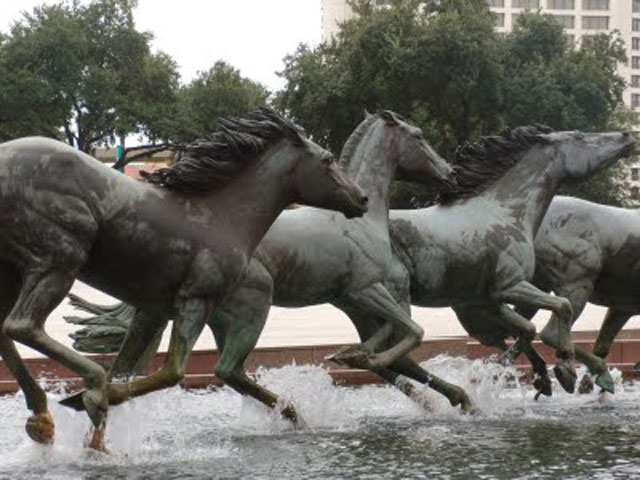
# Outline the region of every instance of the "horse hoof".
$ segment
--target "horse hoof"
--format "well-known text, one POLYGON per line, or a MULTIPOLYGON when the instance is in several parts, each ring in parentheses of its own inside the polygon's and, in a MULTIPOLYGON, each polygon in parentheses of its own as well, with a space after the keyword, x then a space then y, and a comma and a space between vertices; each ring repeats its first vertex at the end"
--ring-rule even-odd
POLYGON ((96 429, 100 428, 99 425, 103 425, 105 421, 108 407, 107 398, 103 389, 99 389, 86 390, 82 397, 82 400, 86 411, 96 429))
POLYGON ((334 354, 330 355, 326 358, 341 365, 359 369, 370 369, 369 353, 353 346, 350 347, 343 348, 334 354))
POLYGON ((614 394, 615 388, 614 382, 607 369, 596 377, 595 382, 601 389, 609 393, 614 394))
POLYGON ((85 440, 85 447, 98 452, 104 453, 108 453, 104 443, 104 427, 93 427, 91 432, 87 436, 85 440))
POLYGON ((539 376, 534 379, 533 385, 537 392, 535 398, 536 401, 540 395, 548 396, 548 397, 552 396, 552 386, 550 378, 547 376, 541 377, 539 376))
POLYGON ((325 356, 325 360, 332 361, 340 365, 345 366, 349 366, 343 362, 343 357, 350 355, 358 349, 354 346, 350 345, 351 346, 344 346, 339 349, 335 352, 331 354, 325 356))
POLYGON ((556 377, 559 382, 564 390, 569 393, 574 393, 577 376, 574 369, 569 365, 565 363, 561 363, 556 365, 553 370, 556 377))
POLYGON ((46 412, 32 415, 27 421, 25 427, 27 433, 31 439, 38 443, 44 444, 48 444, 52 443, 55 431, 55 425, 49 412, 46 412))
POLYGON ((462 412, 466 414, 473 415, 477 415, 480 411, 476 408, 474 404, 469 398, 465 396, 460 402, 460 407, 462 412))
POLYGON ((583 394, 588 394, 592 393, 594 389, 594 385, 589 375, 585 374, 582 378, 579 385, 578 389, 578 393, 583 394))
POLYGON ((59 401, 58 403, 66 407, 71 408, 77 411, 84 411, 85 407, 83 399, 86 390, 81 390, 83 391, 78 392, 59 401))
POLYGON ((280 414, 285 418, 289 420, 298 428, 304 429, 308 428, 307 423, 303 419, 297 412, 294 406, 289 404, 280 410, 280 414))

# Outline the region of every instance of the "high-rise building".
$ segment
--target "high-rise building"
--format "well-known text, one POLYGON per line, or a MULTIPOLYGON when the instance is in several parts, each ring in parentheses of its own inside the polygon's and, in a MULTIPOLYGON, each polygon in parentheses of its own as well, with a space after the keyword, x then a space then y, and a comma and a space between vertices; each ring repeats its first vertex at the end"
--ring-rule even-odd
MULTIPOLYGON (((636 119, 640 122, 640 0, 485 0, 495 17, 495 29, 500 32, 509 32, 522 12, 528 10, 540 11, 554 16, 564 27, 567 34, 575 42, 579 42, 581 37, 591 34, 614 31, 618 31, 625 43, 629 62, 624 65, 619 65, 619 73, 626 81, 628 86, 624 93, 624 102, 635 111, 636 119)), ((338 32, 338 24, 354 16, 346 0, 322 0, 322 27, 323 39, 328 40, 338 32)), ((640 161, 631 167, 631 179, 635 192, 640 191, 640 161)), ((377 6, 390 5, 390 0, 372 0, 377 6)))

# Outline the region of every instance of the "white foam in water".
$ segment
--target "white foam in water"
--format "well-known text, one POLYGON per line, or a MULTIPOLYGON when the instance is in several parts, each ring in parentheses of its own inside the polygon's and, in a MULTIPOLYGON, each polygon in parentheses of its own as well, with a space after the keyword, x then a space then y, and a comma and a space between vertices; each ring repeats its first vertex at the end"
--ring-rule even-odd
MULTIPOLYGON (((365 421, 399 418, 417 420, 432 417, 450 419, 455 422, 473 420, 474 416, 464 415, 459 408, 452 408, 444 397, 421 385, 415 384, 428 401, 429 409, 424 409, 392 386, 367 386, 348 388, 334 386, 328 372, 321 367, 291 365, 276 369, 261 369, 257 375, 260 384, 279 394, 283 401, 292 402, 308 426, 308 430, 296 429, 278 414, 250 398, 243 397, 227 387, 215 390, 186 391, 175 388, 145 396, 110 410, 106 440, 111 455, 97 454, 81 447, 91 424, 85 414, 59 406, 56 401, 63 396, 63 392, 49 393, 49 404, 56 426, 55 443, 50 446, 40 446, 31 441, 24 431, 24 424, 30 413, 26 408, 22 394, 0 397, 2 428, 0 435, 0 478, 32 464, 40 464, 44 468, 74 466, 144 466, 203 459, 230 458, 235 455, 234 438, 255 436, 312 434, 317 431, 357 432, 365 421)), ((562 409, 602 403, 612 407, 619 399, 637 398, 639 390, 636 386, 623 385, 620 372, 613 370, 612 375, 616 383, 616 395, 601 395, 597 392, 584 396, 565 394, 554 380, 554 397, 533 402, 534 388, 518 383, 516 369, 480 360, 439 356, 421 364, 430 372, 465 389, 485 419, 521 416, 537 417, 537 405, 559 405, 558 417, 562 417, 562 409)), ((545 410, 543 415, 554 415, 554 411, 545 410)))

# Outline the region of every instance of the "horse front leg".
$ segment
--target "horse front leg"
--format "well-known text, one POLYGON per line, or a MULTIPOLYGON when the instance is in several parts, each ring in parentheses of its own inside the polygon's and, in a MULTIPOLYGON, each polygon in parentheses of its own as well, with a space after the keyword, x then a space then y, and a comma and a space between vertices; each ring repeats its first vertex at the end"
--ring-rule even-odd
MULTIPOLYGON (((164 319, 158 321, 157 317, 148 312, 137 309, 129 325, 125 338, 115 359, 111 366, 107 375, 108 380, 115 379, 128 382, 133 377, 138 374, 150 363, 158 349, 163 333, 168 321, 164 319)), ((63 399, 59 403, 64 406, 80 411, 86 409, 82 400, 85 391, 81 391, 63 399)), ((108 385, 109 403, 121 402, 124 394, 116 386, 108 385)))
POLYGON ((293 405, 281 402, 277 395, 248 377, 244 368, 244 361, 255 347, 266 322, 271 305, 273 290, 273 279, 264 267, 252 258, 247 276, 240 287, 211 315, 207 323, 213 332, 220 355, 215 371, 217 377, 240 394, 252 397, 273 410, 278 408, 282 416, 300 427, 307 426, 293 405))
POLYGON ((371 369, 379 367, 386 367, 399 358, 407 354, 421 342, 424 334, 423 330, 395 300, 382 283, 377 283, 367 288, 356 292, 349 292, 333 304, 340 308, 345 308, 349 309, 349 305, 357 305, 361 312, 378 326, 378 318, 382 323, 378 330, 359 348, 345 350, 330 357, 339 363, 344 363, 357 368, 371 369), (380 347, 394 334, 397 338, 400 331, 403 335, 394 345, 381 351, 380 347))
MULTIPOLYGON (((528 282, 522 281, 513 286, 494 294, 493 298, 504 303, 510 303, 516 306, 533 307, 549 310, 553 312, 550 320, 540 334, 541 340, 546 344, 556 349, 556 356, 562 361, 554 367, 554 372, 561 385, 566 391, 571 393, 575 390, 576 374, 571 362, 575 355, 574 345, 571 341, 570 334, 573 317, 573 309, 570 301, 565 298, 551 295, 540 290, 528 282)), ((528 322, 533 328, 535 334, 535 328, 531 322, 516 314, 521 319, 528 322)), ((524 342, 531 342, 532 338, 524 338, 524 342)))
POLYGON ((603 359, 608 355, 612 344, 615 338, 619 333, 627 322, 636 312, 623 311, 612 307, 608 309, 593 348, 593 354, 603 359))
POLYGON ((165 364, 158 370, 149 376, 124 384, 109 384, 109 400, 114 406, 131 399, 159 390, 177 385, 184 376, 186 361, 197 339, 203 330, 207 317, 212 310, 211 300, 199 298, 190 298, 184 300, 181 306, 179 314, 173 321, 170 343, 165 364))

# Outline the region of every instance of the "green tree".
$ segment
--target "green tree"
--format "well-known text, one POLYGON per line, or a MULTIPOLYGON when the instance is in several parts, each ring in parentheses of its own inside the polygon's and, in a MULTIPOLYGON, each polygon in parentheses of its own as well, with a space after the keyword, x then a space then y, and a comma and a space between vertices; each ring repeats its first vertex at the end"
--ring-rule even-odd
MULTIPOLYGON (((160 117, 155 106, 160 100, 169 104, 177 86, 178 76, 175 64, 162 54, 153 55, 150 51, 151 34, 136 30, 131 10, 136 6, 135 0, 95 0, 85 6, 75 2, 41 6, 23 15, 0 45, 0 132, 6 137, 18 135, 41 134, 60 137, 84 151, 89 151, 97 143, 111 141, 142 130, 143 122, 160 117)), ((152 131, 153 123, 147 126, 147 130, 152 131)))
POLYGON ((177 116, 178 122, 173 125, 169 137, 175 140, 187 141, 206 135, 215 129, 219 118, 227 116, 238 116, 246 113, 265 103, 269 95, 268 90, 262 85, 242 76, 239 70, 223 61, 217 61, 213 67, 204 72, 200 72, 194 80, 180 89, 178 96, 178 109, 177 116))
MULTIPOLYGON (((508 125, 542 123, 559 130, 603 131, 630 129, 631 117, 625 110, 622 99, 625 83, 617 72, 618 64, 626 62, 625 47, 617 33, 601 34, 584 37, 577 48, 569 42, 561 26, 552 16, 535 13, 521 14, 512 32, 504 40, 503 122, 508 125)), ((621 205, 628 201, 627 167, 623 161, 588 181, 566 187, 564 192, 602 203, 621 205)))
MULTIPOLYGON (((421 126, 429 140, 445 155, 450 155, 456 145, 497 128, 500 93, 501 68, 498 46, 499 39, 493 29, 493 20, 484 2, 442 2, 424 7, 420 1, 395 1, 390 9, 375 9, 365 0, 351 3, 357 17, 342 24, 336 40, 313 49, 303 46, 285 59, 285 67, 281 74, 286 81, 286 87, 276 95, 276 104, 307 128, 313 138, 338 152, 349 134, 362 119, 364 110, 392 109, 421 126), (433 8, 439 8, 437 15, 432 13, 433 8)), ((405 186, 397 190, 395 205, 406 205, 419 195, 416 190, 405 186)))
MULTIPOLYGON (((624 81, 617 73, 618 64, 625 61, 624 47, 616 34, 584 37, 578 49, 569 42, 561 26, 553 17, 536 13, 521 14, 512 33, 504 37, 495 33, 491 14, 485 2, 462 0, 395 1, 390 9, 375 9, 370 2, 363 0, 352 3, 357 17, 344 23, 334 41, 313 49, 303 46, 286 58, 282 75, 286 81, 284 89, 276 95, 276 104, 305 126, 316 140, 337 151, 360 120, 364 109, 391 108, 422 127, 428 140, 446 157, 451 158, 456 147, 479 136, 499 132, 503 127, 542 123, 558 129, 593 131, 629 128, 629 117, 622 103, 624 81)), ((571 191, 591 199, 620 204, 626 195, 621 167, 602 175, 586 186, 571 191)), ((391 203, 397 207, 418 206, 432 201, 433 195, 419 188, 402 186, 396 189, 391 203)))

